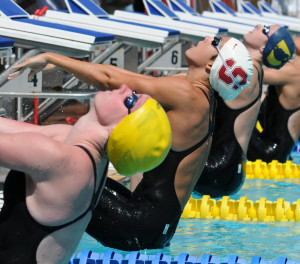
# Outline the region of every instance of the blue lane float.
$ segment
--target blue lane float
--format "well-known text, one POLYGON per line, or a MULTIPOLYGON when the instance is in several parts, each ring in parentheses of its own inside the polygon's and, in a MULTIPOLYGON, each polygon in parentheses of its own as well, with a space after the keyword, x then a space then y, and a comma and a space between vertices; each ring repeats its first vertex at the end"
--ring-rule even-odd
MULTIPOLYGON (((231 255, 223 260, 218 257, 209 254, 205 254, 200 257, 195 257, 190 255, 186 253, 182 253, 172 259, 172 257, 159 252, 155 255, 150 255, 142 254, 137 251, 133 251, 128 254, 123 258, 122 254, 116 253, 113 251, 107 251, 103 253, 95 253, 90 250, 86 250, 79 253, 71 258, 68 264, 245 264, 248 262, 246 260, 236 255, 231 255)), ((285 257, 280 257, 276 260, 272 262, 262 258, 258 256, 253 256, 250 264, 300 264, 300 261, 295 261, 289 260, 285 257)))

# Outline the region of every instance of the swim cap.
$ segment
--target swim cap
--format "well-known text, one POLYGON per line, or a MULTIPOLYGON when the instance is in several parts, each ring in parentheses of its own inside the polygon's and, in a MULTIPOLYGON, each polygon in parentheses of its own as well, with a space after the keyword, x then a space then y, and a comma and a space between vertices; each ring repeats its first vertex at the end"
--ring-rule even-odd
POLYGON ((121 120, 121 122, 115 127, 110 136, 107 144, 106 151, 108 158, 118 172, 123 175, 130 176, 139 172, 144 172, 152 169, 160 164, 165 158, 170 150, 172 137, 171 128, 167 115, 159 103, 150 97, 141 107, 121 120))
POLYGON ((273 33, 269 38, 267 43, 263 51, 263 61, 264 65, 270 68, 279 69, 288 61, 293 57, 295 50, 295 45, 293 40, 288 30, 283 27, 281 27, 273 33))
POLYGON ((243 88, 244 87, 248 87, 253 74, 253 66, 252 59, 247 49, 242 42, 234 38, 230 38, 224 45, 220 51, 217 47, 219 53, 212 67, 209 79, 211 85, 214 90, 216 90, 223 99, 228 101, 232 100, 238 96, 243 88))

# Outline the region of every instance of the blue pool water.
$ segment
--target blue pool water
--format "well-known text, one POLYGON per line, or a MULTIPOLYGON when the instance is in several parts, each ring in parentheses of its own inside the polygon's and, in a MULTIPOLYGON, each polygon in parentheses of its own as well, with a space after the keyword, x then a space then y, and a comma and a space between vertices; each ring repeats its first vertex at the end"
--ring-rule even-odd
MULTIPOLYGON (((181 253, 187 253, 196 257, 200 257, 204 254, 211 254, 220 258, 220 260, 228 258, 232 254, 237 255, 250 263, 253 256, 259 256, 267 260, 272 261, 276 260, 280 257, 287 257, 289 260, 300 261, 300 222, 262 222, 240 221, 232 222, 213 219, 209 220, 195 219, 181 219, 176 232, 169 247, 157 250, 143 250, 142 252, 148 255, 153 255, 160 252, 173 257, 177 256, 181 253)), ((300 179, 261 180, 255 179, 247 179, 241 190, 230 198, 237 200, 241 197, 245 196, 254 202, 260 199, 260 197, 265 197, 270 201, 275 201, 279 198, 284 198, 285 201, 294 202, 300 198, 300 179)), ((75 254, 88 249, 98 253, 102 253, 111 249, 103 246, 85 233, 75 253, 75 254)), ((293 163, 300 164, 300 155, 297 156, 293 163)), ((129 253, 113 249, 115 252, 120 253, 124 256, 129 253)))

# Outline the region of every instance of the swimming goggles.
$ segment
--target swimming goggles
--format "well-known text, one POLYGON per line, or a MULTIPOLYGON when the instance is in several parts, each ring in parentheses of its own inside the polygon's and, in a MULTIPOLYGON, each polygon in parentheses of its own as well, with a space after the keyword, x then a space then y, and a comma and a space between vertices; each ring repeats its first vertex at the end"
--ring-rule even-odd
POLYGON ((228 65, 225 60, 220 51, 220 46, 222 42, 222 41, 221 37, 217 37, 215 36, 211 43, 214 48, 216 48, 220 57, 222 62, 226 69, 226 73, 227 72, 234 83, 239 89, 243 89, 243 87, 237 82, 232 73, 228 65))
POLYGON ((136 91, 134 91, 133 90, 132 95, 131 97, 126 97, 124 101, 125 106, 128 108, 128 114, 132 113, 131 112, 131 110, 130 112, 131 108, 133 108, 136 103, 138 99, 138 97, 136 95, 136 91))
POLYGON ((269 40, 269 36, 270 28, 269 26, 265 26, 265 24, 262 30, 263 34, 265 34, 269 40))

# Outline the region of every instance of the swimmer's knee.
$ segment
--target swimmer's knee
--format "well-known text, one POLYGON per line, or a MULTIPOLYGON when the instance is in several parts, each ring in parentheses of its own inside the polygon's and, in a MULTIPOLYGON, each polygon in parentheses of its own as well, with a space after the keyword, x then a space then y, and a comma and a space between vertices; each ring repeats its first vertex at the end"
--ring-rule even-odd
POLYGON ((219 197, 232 195, 238 192, 242 187, 245 180, 245 173, 242 167, 242 164, 237 164, 234 166, 232 166, 220 172, 216 173, 207 173, 201 174, 200 178, 195 187, 194 192, 199 195, 209 195, 213 198, 219 198, 219 197))

